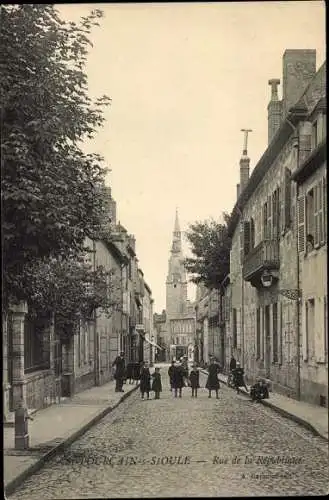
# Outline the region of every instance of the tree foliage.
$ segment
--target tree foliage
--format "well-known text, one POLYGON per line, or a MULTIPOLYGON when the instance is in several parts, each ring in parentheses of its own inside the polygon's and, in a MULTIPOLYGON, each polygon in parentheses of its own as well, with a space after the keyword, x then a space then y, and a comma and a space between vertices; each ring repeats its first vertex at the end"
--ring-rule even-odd
POLYGON ((86 77, 82 70, 87 52, 86 48, 90 27, 101 14, 97 11, 83 21, 80 27, 60 21, 52 5, 23 5, 19 6, 3 6, 1 17, 1 48, 2 52, 1 73, 2 137, 2 179, 3 235, 5 270, 16 275, 17 267, 24 265, 32 258, 71 253, 81 251, 85 235, 97 224, 100 207, 98 199, 95 195, 97 185, 103 181, 104 169, 98 156, 84 154, 79 147, 79 142, 86 136, 92 136, 96 129, 103 121, 101 110, 98 106, 102 101, 91 104, 87 94, 86 77))
POLYGON ((94 102, 88 96, 87 77, 84 70, 88 52, 91 43, 88 36, 103 13, 97 9, 78 23, 62 21, 53 5, 30 4, 14 5, 1 5, 1 57, 0 64, 1 118, 2 206, 3 280, 4 300, 27 300, 34 285, 31 269, 51 265, 52 259, 68 259, 69 263, 83 251, 86 236, 90 236, 101 223, 104 210, 103 201, 98 189, 103 183, 106 170, 100 155, 84 153, 81 147, 83 139, 92 138, 104 121, 103 109, 111 101, 104 95, 94 102))
POLYGON ((214 220, 197 221, 189 225, 188 231, 186 232, 186 236, 191 246, 193 257, 185 259, 185 266, 187 270, 191 275, 191 281, 197 284, 202 282, 208 289, 219 289, 223 280, 229 272, 229 267, 231 240, 228 235, 227 231, 227 227, 229 220, 229 214, 223 213, 224 223, 217 222, 214 220))
POLYGON ((93 267, 87 255, 83 257, 71 259, 54 258, 37 260, 29 265, 25 274, 29 288, 28 304, 30 317, 47 316, 54 312, 57 332, 63 337, 69 337, 74 331, 79 319, 88 320, 93 319, 93 315, 96 310, 109 316, 121 305, 120 296, 120 277, 115 275, 113 270, 108 271, 102 266, 93 267))

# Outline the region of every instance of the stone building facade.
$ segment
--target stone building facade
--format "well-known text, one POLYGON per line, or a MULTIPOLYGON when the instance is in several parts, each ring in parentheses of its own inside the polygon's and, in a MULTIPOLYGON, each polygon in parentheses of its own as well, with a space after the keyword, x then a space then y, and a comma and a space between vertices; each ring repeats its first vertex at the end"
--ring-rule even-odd
POLYGON ((196 344, 195 349, 197 354, 196 361, 203 363, 208 363, 211 356, 215 356, 223 367, 225 354, 224 340, 225 338, 222 333, 221 324, 221 298, 219 290, 212 289, 212 290, 207 289, 203 284, 198 284, 196 292, 195 310, 196 312, 196 344))
MULTIPOLYGON (((230 321, 231 343, 234 353, 244 366, 249 381, 260 375, 270 379, 275 390, 299 398, 310 399, 301 388, 301 342, 303 327, 300 321, 302 304, 301 295, 300 268, 298 254, 297 189, 293 176, 310 154, 311 123, 308 115, 325 94, 325 64, 316 72, 315 50, 287 50, 283 57, 283 99, 279 102, 277 89, 279 79, 271 80, 272 94, 268 109, 269 145, 249 177, 249 159, 245 150, 240 163, 240 185, 238 189, 238 198, 233 210, 229 230, 232 241, 230 260, 230 291, 232 307, 230 321)), ((319 380, 324 380, 320 374, 319 380)))
POLYGON ((319 100, 310 113, 305 109, 307 119, 312 125, 310 154, 294 173, 292 177, 297 186, 298 212, 297 210, 299 288, 302 292, 300 307, 301 354, 300 369, 300 392, 301 398, 312 403, 328 407, 328 329, 327 274, 327 195, 326 152, 327 148, 326 131, 326 99, 319 100))
POLYGON ((146 282, 144 282, 145 294, 143 300, 143 314, 144 336, 144 361, 148 361, 152 367, 154 365, 156 352, 158 348, 156 343, 156 339, 154 334, 153 319, 153 305, 154 301, 152 297, 152 292, 150 288, 146 282))
POLYGON ((70 397, 75 393, 96 385, 100 385, 112 379, 112 364, 119 351, 124 350, 127 362, 141 361, 144 357, 144 324, 148 315, 146 327, 152 337, 152 301, 149 286, 149 301, 146 306, 147 313, 143 313, 144 289, 144 279, 142 271, 138 267, 134 237, 128 233, 124 227, 116 223, 116 202, 112 199, 110 188, 105 188, 108 208, 105 233, 97 240, 86 240, 86 244, 91 250, 90 261, 94 269, 100 265, 112 273, 108 286, 112 302, 111 313, 108 317, 98 309, 91 321, 81 321, 76 330, 75 334, 64 341, 56 331, 53 315, 32 321, 28 315, 28 309, 26 303, 11 307, 9 313, 2 317, 3 327, 3 381, 4 397, 3 412, 5 421, 13 420, 13 412, 22 398, 29 409, 40 409, 60 401, 61 397, 70 397), (143 331, 138 331, 138 324, 143 325, 143 331))
POLYGON ((167 339, 168 339, 166 327, 167 325, 166 315, 166 311, 164 310, 160 313, 154 313, 153 320, 154 333, 155 341, 159 348, 156 352, 156 361, 162 362, 166 361, 166 353, 170 351, 169 345, 166 344, 167 339))

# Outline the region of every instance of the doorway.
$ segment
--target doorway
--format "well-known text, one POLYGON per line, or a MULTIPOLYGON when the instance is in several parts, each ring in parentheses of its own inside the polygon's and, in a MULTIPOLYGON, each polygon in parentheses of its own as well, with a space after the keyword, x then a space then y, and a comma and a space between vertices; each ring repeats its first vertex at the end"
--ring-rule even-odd
POLYGON ((266 305, 264 311, 264 320, 265 352, 265 374, 266 378, 270 378, 270 372, 271 352, 270 331, 270 305, 266 305))

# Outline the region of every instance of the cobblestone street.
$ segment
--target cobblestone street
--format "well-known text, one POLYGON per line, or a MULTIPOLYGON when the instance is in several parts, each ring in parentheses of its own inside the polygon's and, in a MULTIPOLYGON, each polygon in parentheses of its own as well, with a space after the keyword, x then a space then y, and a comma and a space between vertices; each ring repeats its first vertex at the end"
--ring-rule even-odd
POLYGON ((183 398, 173 398, 168 388, 167 365, 161 368, 163 389, 160 400, 141 401, 139 390, 130 396, 116 409, 71 446, 64 454, 56 457, 21 486, 10 498, 23 499, 88 498, 216 496, 316 495, 328 493, 328 463, 327 444, 298 425, 276 414, 272 411, 221 385, 220 399, 208 399, 208 393, 204 388, 206 377, 201 375, 201 387, 197 399, 191 397, 190 388, 183 390, 183 398))

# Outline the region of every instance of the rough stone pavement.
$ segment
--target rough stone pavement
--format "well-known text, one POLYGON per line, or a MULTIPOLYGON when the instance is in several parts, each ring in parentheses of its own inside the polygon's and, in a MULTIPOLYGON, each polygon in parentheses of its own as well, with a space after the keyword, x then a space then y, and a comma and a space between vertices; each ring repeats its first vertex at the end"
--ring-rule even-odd
MULTIPOLYGON (((141 401, 139 391, 134 393, 72 445, 60 456, 55 457, 43 469, 27 480, 13 495, 12 499, 113 498, 128 498, 222 496, 320 495, 328 493, 328 444, 295 423, 284 418, 265 407, 237 394, 222 384, 219 399, 208 398, 208 391, 200 388, 197 400, 191 397, 190 388, 184 388, 182 399, 173 397, 168 387, 167 366, 162 366, 163 391, 160 400, 141 401)), ((206 376, 201 374, 201 385, 205 385, 206 376)))

